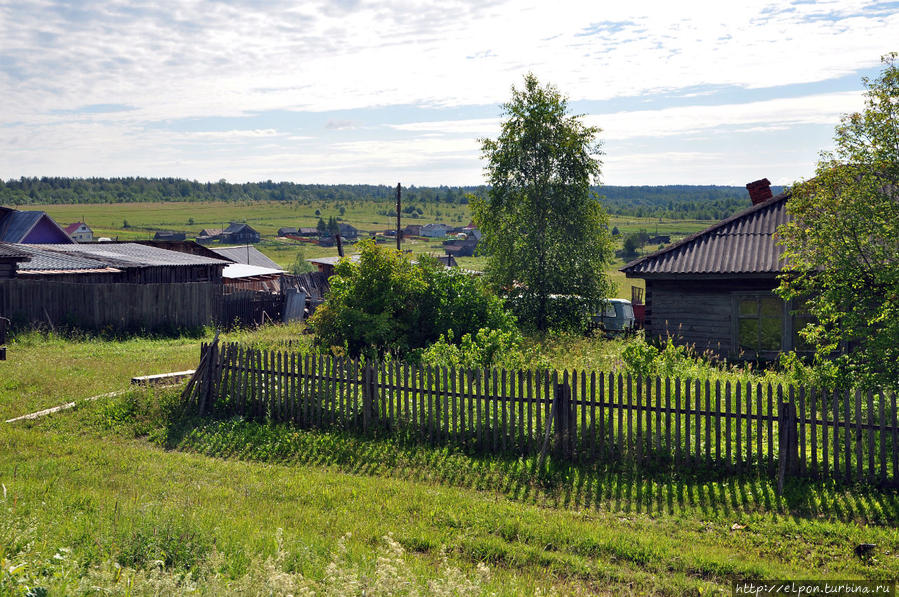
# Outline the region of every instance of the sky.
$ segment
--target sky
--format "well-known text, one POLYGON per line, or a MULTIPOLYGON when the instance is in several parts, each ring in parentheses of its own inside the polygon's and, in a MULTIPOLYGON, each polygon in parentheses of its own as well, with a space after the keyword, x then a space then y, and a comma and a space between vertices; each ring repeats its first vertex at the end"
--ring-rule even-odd
POLYGON ((779 185, 812 176, 819 151, 829 148, 841 115, 863 109, 863 77, 877 77, 882 54, 899 50, 899 2, 864 1, 680 2, 440 0, 436 1, 341 0, 292 2, 280 0, 82 1, 0 0, 0 179, 24 176, 179 177, 202 181, 273 181, 423 185, 476 185, 485 182, 479 139, 497 137, 504 103, 529 71, 567 96, 569 111, 603 130, 602 183, 617 185, 708 184, 740 185, 764 177, 779 185))

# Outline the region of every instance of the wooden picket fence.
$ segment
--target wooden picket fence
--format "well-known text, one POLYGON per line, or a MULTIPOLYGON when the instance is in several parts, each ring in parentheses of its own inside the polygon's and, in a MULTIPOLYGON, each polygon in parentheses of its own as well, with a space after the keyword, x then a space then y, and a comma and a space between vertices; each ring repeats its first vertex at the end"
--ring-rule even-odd
POLYGON ((9 324, 9 320, 0 316, 0 361, 6 360, 6 335, 9 324))
POLYGON ((427 443, 460 445, 484 453, 554 456, 578 462, 623 462, 677 468, 708 466, 733 473, 754 468, 777 474, 781 484, 786 476, 801 475, 896 486, 899 475, 899 432, 896 395, 883 393, 827 393, 808 388, 662 378, 642 379, 619 373, 574 371, 420 368, 397 362, 364 364, 351 359, 302 355, 295 352, 260 350, 234 343, 220 345, 216 342, 202 345, 200 366, 183 395, 189 406, 201 415, 236 416, 313 428, 410 433, 427 443))

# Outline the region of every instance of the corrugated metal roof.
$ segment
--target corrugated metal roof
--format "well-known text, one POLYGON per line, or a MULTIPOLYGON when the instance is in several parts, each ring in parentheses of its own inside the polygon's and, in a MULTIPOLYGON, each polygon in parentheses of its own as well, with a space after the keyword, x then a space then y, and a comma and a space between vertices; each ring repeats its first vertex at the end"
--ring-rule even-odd
POLYGON ((26 263, 19 264, 17 269, 20 273, 35 272, 77 272, 107 270, 111 265, 103 261, 46 249, 45 247, 58 247, 63 246, 67 247, 71 245, 18 245, 16 247, 31 255, 31 260, 26 263))
POLYGON ((215 253, 233 262, 260 267, 275 269, 282 272, 282 268, 275 262, 251 245, 210 248, 215 253))
POLYGON ((226 261, 187 253, 183 253, 135 243, 98 243, 94 244, 64 245, 33 245, 44 250, 75 257, 93 260, 115 267, 179 266, 202 265, 227 265, 226 261))
POLYGON ((233 263, 226 266, 223 270, 222 277, 228 279, 235 279, 259 276, 266 276, 279 275, 284 272, 280 269, 276 269, 236 263, 233 263))
POLYGON ((668 275, 713 275, 776 274, 783 269, 783 248, 778 244, 775 234, 778 227, 790 221, 786 208, 789 193, 784 193, 752 207, 668 247, 627 264, 620 270, 631 277, 660 277, 668 275))
POLYGON ((28 253, 16 247, 16 245, 0 242, 0 258, 22 260, 26 261, 31 257, 28 253))
MULTIPOLYGON (((336 266, 337 264, 344 257, 334 256, 330 256, 330 257, 312 258, 305 260, 314 264, 332 265, 336 266)), ((359 261, 361 255, 354 254, 347 257, 354 263, 359 261)))

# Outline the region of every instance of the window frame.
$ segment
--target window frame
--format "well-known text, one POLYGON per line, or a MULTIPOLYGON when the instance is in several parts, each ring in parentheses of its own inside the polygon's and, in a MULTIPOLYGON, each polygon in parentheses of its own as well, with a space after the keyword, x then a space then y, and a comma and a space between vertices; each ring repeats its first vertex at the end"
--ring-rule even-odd
MULTIPOLYGON (((814 349, 798 349, 793 337, 798 330, 797 323, 797 317, 794 311, 800 309, 793 300, 785 301, 771 291, 736 291, 731 293, 732 301, 732 331, 731 335, 733 355, 748 358, 753 354, 755 359, 768 360, 776 359, 780 353, 794 351, 802 355, 809 355, 814 353, 814 349), (781 319, 782 323, 781 335, 781 348, 777 350, 762 350, 753 352, 741 351, 739 332, 740 322, 740 302, 750 298, 758 300, 765 298, 776 298, 782 305, 781 319)), ((801 319, 809 319, 807 316, 801 319)), ((760 314, 757 320, 761 319, 760 314)))

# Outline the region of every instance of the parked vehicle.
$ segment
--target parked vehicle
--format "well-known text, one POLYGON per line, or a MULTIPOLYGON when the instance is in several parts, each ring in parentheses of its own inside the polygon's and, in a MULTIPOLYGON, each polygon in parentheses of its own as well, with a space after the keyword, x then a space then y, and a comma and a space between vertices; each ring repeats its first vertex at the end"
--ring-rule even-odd
POLYGON ((605 332, 616 335, 628 332, 635 328, 635 317, 633 307, 631 301, 624 299, 606 299, 600 312, 593 315, 592 319, 594 324, 602 328, 605 332))

